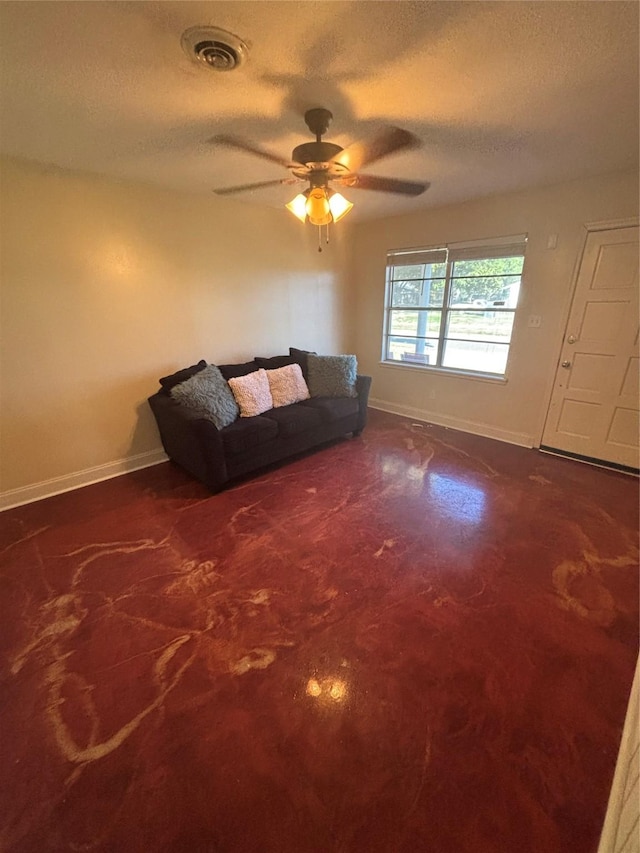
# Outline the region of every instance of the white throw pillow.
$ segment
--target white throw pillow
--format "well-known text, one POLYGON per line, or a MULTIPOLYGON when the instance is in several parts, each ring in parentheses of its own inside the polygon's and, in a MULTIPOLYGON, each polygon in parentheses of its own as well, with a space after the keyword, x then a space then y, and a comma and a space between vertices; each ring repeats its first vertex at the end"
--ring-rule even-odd
POLYGON ((241 417, 253 417, 273 408, 273 403, 266 371, 263 368, 245 375, 228 379, 228 383, 239 407, 241 417))
POLYGON ((310 398, 309 390, 303 377, 301 368, 299 364, 292 364, 275 369, 266 371, 274 408, 289 405, 310 398))

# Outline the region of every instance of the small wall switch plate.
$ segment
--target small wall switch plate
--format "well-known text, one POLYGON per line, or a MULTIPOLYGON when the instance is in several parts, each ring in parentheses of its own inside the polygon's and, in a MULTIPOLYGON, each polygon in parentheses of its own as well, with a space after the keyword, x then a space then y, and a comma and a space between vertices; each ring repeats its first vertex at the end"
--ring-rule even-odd
POLYGON ((557 247, 557 243, 558 235, 556 234, 552 234, 548 236, 547 245, 547 249, 554 249, 557 247))
POLYGON ((532 315, 534 314, 528 316, 528 327, 533 328, 541 328, 542 319, 541 315, 532 315))

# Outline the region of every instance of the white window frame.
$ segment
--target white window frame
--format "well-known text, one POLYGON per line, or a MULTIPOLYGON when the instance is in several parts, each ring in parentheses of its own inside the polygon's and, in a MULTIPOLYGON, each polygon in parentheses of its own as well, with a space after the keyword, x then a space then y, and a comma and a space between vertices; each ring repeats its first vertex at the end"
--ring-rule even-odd
MULTIPOLYGON (((436 247, 391 250, 387 253, 383 335, 381 360, 383 364, 403 369, 422 370, 443 373, 450 373, 485 379, 502 380, 506 379, 513 341, 513 332, 520 298, 511 306, 492 305, 475 307, 470 305, 460 308, 454 308, 449 304, 452 283, 459 277, 453 275, 455 262, 465 260, 483 260, 492 258, 523 257, 523 270, 520 276, 520 291, 524 275, 524 263, 527 240, 527 234, 461 243, 454 243, 436 247), (398 306, 392 306, 393 286, 393 266, 420 264, 445 264, 445 274, 436 278, 444 283, 443 301, 441 306, 407 306, 405 310, 423 312, 427 316, 427 311, 440 312, 441 320, 437 335, 415 336, 417 340, 434 340, 437 344, 435 363, 422 363, 419 358, 404 361, 388 357, 390 338, 403 337, 396 332, 391 334, 393 312, 398 310, 398 306), (507 356, 503 373, 457 366, 452 368, 443 364, 446 342, 454 339, 447 337, 450 316, 458 311, 484 313, 488 311, 513 314, 514 321, 508 342, 493 342, 498 345, 507 347, 507 356)), ((488 341, 458 338, 464 342, 492 343, 488 341)), ((437 280, 424 276, 423 281, 437 280)))

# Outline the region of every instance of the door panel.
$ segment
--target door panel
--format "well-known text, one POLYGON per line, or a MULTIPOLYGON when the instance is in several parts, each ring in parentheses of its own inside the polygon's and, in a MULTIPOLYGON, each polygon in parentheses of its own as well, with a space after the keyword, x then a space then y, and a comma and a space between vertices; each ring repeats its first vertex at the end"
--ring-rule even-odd
POLYGON ((578 391, 604 393, 611 372, 613 356, 590 353, 575 353, 572 366, 568 379, 568 388, 572 391, 578 391))
POLYGON ((629 397, 633 398, 637 391, 640 384, 640 359, 634 355, 629 360, 627 369, 620 393, 624 397, 629 397))
POLYGON ((637 469, 639 465, 638 442, 639 403, 638 372, 638 227, 590 232, 585 246, 542 440, 543 446, 637 469))
POLYGON ((633 448, 637 446, 639 422, 638 410, 616 407, 614 413, 606 441, 614 443, 622 447, 633 448))
POLYGON ((579 337, 583 344, 592 344, 599 346, 614 342, 617 336, 624 327, 626 311, 628 310, 628 302, 622 302, 598 301, 592 296, 590 301, 586 304, 581 318, 575 318, 578 320, 577 329, 579 337))
POLYGON ((634 263, 637 271, 637 242, 628 241, 618 244, 610 244, 602 246, 597 257, 592 284, 592 289, 604 289, 624 287, 631 287, 634 283, 634 263))
POLYGON ((589 424, 592 418, 597 416, 598 404, 571 399, 566 399, 562 401, 562 406, 557 427, 557 431, 566 436, 576 438, 589 438, 589 424))

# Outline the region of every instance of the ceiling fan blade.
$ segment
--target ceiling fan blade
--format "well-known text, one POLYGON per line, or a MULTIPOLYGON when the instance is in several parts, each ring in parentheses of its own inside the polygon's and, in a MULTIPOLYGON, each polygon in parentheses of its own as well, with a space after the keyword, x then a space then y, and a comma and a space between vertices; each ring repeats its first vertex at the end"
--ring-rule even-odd
POLYGON ((422 183, 414 182, 398 179, 358 174, 354 174, 332 181, 332 183, 347 187, 408 195, 415 196, 422 194, 429 188, 430 182, 422 183))
POLYGON ((286 184, 293 184, 299 181, 295 178, 284 178, 263 182, 254 183, 212 190, 218 195, 228 195, 246 191, 286 184))
POLYGON ((257 156, 284 167, 289 168, 295 166, 292 162, 283 158, 278 155, 261 148, 238 137, 227 135, 218 135, 210 138, 209 143, 237 149, 257 156))
POLYGON ((350 145, 331 161, 343 166, 353 172, 359 171, 362 167, 377 161, 390 154, 405 148, 416 148, 421 144, 420 140, 410 132, 396 127, 386 127, 378 135, 369 140, 358 141, 350 145))

